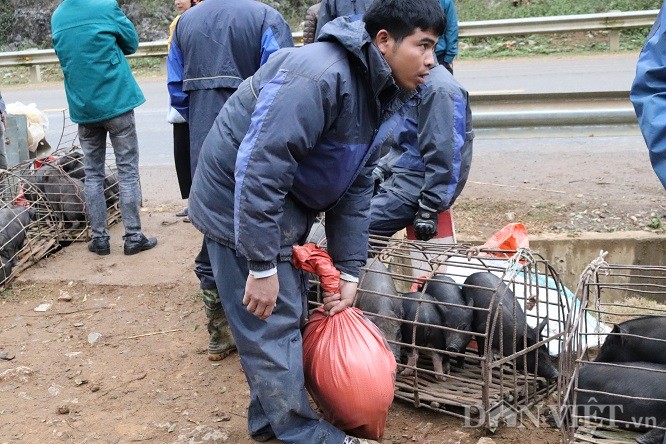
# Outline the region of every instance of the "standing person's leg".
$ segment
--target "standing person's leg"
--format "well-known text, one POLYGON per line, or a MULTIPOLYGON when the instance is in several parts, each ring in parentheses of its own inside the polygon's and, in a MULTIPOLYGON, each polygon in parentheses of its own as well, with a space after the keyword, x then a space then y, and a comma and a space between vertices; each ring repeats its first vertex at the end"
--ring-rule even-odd
MULTIPOLYGON (((200 281, 205 309, 208 320, 209 341, 208 348, 208 359, 216 361, 222 359, 236 348, 228 326, 215 281, 206 245, 205 239, 200 250, 195 259, 195 266, 194 271, 200 281)), ((190 133, 189 153, 191 177, 194 177, 200 150, 207 135, 214 123, 219 111, 234 90, 228 89, 211 89, 189 91, 190 117, 189 127, 190 133)))
POLYGON ((301 326, 303 315, 303 296, 300 273, 288 262, 278 262, 278 274, 280 288, 276 307, 271 316, 264 321, 249 313, 242 303, 248 273, 247 260, 237 256, 234 250, 206 238, 208 249, 215 274, 218 288, 225 288, 222 299, 240 356, 242 365, 250 388, 250 406, 248 412, 248 432, 258 439, 266 439, 273 434, 281 441, 293 443, 322 443, 341 444, 347 435, 319 417, 310 406, 304 383, 301 326))
POLYGON ((0 123, 0 169, 8 169, 8 163, 6 154, 5 135, 5 127, 1 120, 0 123))
POLYGON ((110 139, 114 150, 116 165, 118 170, 119 184, 120 209, 125 230, 124 236, 125 241, 124 254, 134 254, 154 247, 157 243, 156 238, 146 238, 142 232, 139 212, 142 199, 140 186, 138 165, 139 161, 139 153, 134 112, 133 110, 105 122, 105 126, 109 132, 110 139))
POLYGON ((188 123, 173 123, 173 135, 174 153, 175 167, 180 191, 182 199, 188 199, 192 181, 190 165, 190 132, 188 123))
POLYGON ((85 175, 84 188, 84 195, 86 203, 86 211, 92 234, 88 247, 90 251, 102 255, 110 254, 109 235, 106 225, 107 217, 107 209, 104 194, 105 160, 107 131, 104 126, 104 122, 86 125, 82 124, 78 125, 78 134, 82 149, 85 175))
POLYGON ((236 347, 221 303, 211 265, 205 239, 204 239, 199 253, 195 259, 195 273, 200 281, 200 285, 203 295, 203 300, 205 308, 205 313, 208 319, 207 329, 209 333, 208 354, 208 359, 212 361, 218 361, 223 359, 233 351, 236 347))

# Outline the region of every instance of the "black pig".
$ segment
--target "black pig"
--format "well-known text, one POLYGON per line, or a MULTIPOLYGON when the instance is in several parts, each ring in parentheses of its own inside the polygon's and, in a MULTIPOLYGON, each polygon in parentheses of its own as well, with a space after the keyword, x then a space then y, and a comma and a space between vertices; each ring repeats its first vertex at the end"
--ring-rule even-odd
MULTIPOLYGON (((402 322, 401 332, 404 343, 409 344, 413 343, 418 346, 440 350, 444 350, 446 346, 445 329, 435 327, 444 325, 444 312, 437 303, 435 298, 426 293, 418 292, 405 293, 402 304, 404 312, 404 320, 409 322, 402 322), (411 322, 416 322, 429 325, 418 325, 411 322)), ((448 373, 448 356, 447 360, 447 368, 443 368, 443 354, 435 351, 430 351, 434 370, 437 374, 436 378, 441 381, 445 380, 445 373, 448 373)), ((419 350, 414 348, 408 358, 407 366, 415 367, 418 361, 419 350)), ((414 373, 413 368, 405 368, 400 374, 409 376, 414 373)))
POLYGON ((606 338, 595 360, 599 362, 617 362, 640 361, 666 364, 666 317, 660 316, 641 316, 615 325, 611 332, 606 338))
MULTIPOLYGON (((578 379, 578 391, 576 399, 576 412, 578 416, 590 418, 624 421, 632 424, 626 424, 618 422, 612 425, 643 431, 651 426, 666 427, 666 365, 641 362, 626 362, 621 366, 598 363, 589 363, 580 367, 578 379)), ((657 428, 646 434, 638 437, 636 441, 642 444, 662 444, 666 438, 663 430, 657 428)))
MULTIPOLYGON (((460 331, 444 330, 446 347, 447 351, 464 354, 467 347, 472 337, 471 331, 474 313, 472 309, 467 307, 473 307, 473 300, 465 301, 462 291, 455 281, 449 277, 441 274, 435 274, 433 278, 427 281, 424 288, 426 292, 440 302, 447 303, 444 305, 439 305, 443 315, 444 321, 442 325, 448 328, 460 331)), ((457 357, 457 367, 464 367, 464 356, 457 357)), ((448 355, 444 357, 445 363, 445 369, 448 369, 448 362, 449 358, 448 355)))
MULTIPOLYGON (((357 295, 356 306, 365 312, 366 316, 382 331, 387 339, 397 342, 401 342, 401 321, 403 317, 403 306, 396 289, 395 284, 385 265, 378 260, 372 258, 367 265, 367 270, 361 270, 357 295), (373 316, 373 314, 394 318, 390 319, 378 316, 373 316)), ((389 342, 389 347, 393 353, 398 363, 400 359, 400 345, 389 342)))
POLYGON ((7 205, 9 206, 0 209, 0 255, 9 261, 13 261, 17 252, 22 248, 25 241, 26 234, 26 230, 35 214, 33 209, 22 206, 7 205))
MULTIPOLYGON (((491 324, 488 329, 492 349, 506 356, 512 355, 526 348, 535 344, 539 341, 538 333, 547 325, 547 319, 543 320, 536 331, 527 325, 525 314, 519 306, 512 291, 500 278, 488 272, 479 272, 471 275, 466 279, 462 290, 466 301, 472 301, 475 307, 489 310, 475 310, 472 331, 478 333, 476 337, 479 355, 484 356, 486 339, 479 334, 485 334, 489 316, 491 324), (501 319, 497 312, 501 305, 501 319), (495 319, 502 323, 495 323, 495 319)), ((517 369, 522 369, 524 365, 524 355, 527 361, 527 370, 549 379, 558 377, 559 373, 550 360, 545 344, 536 349, 516 358, 517 369)))

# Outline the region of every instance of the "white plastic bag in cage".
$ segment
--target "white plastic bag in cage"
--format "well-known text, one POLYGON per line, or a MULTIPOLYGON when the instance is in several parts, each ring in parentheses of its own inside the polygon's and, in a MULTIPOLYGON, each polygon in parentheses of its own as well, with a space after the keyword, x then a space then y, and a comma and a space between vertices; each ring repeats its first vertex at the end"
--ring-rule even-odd
POLYGON ((36 151, 40 141, 44 139, 49 126, 48 119, 44 113, 37 108, 36 104, 32 103, 27 105, 17 101, 18 102, 7 104, 6 107, 8 114, 17 115, 26 115, 28 126, 28 147, 29 151, 34 152, 36 151))
MULTIPOLYGON (((561 283, 559 291, 556 282, 551 278, 544 275, 538 275, 526 276, 524 271, 518 271, 513 279, 515 286, 514 294, 526 296, 517 298, 520 307, 525 311, 528 326, 533 328, 537 327, 540 321, 547 317, 549 321, 543 332, 544 336, 551 337, 565 331, 565 321, 570 310, 579 304, 573 292, 561 283), (525 294, 531 286, 533 292, 538 291, 537 304, 526 309, 525 300, 529 301, 532 294, 525 294), (568 302, 568 308, 560 305, 560 291, 565 296, 568 302), (564 314, 561 310, 568 310, 564 314)), ((468 276, 481 270, 489 272, 503 278, 504 273, 498 270, 509 270, 514 265, 510 260, 494 258, 473 258, 449 257, 437 271, 439 273, 445 273, 455 280, 457 284, 462 285, 468 276)), ((587 320, 585 324, 590 333, 610 333, 610 327, 598 321, 590 314, 586 314, 587 320)), ((561 350, 561 345, 556 341, 550 341, 548 345, 550 355, 557 356, 561 350)), ((604 335, 598 339, 603 342, 604 335)))

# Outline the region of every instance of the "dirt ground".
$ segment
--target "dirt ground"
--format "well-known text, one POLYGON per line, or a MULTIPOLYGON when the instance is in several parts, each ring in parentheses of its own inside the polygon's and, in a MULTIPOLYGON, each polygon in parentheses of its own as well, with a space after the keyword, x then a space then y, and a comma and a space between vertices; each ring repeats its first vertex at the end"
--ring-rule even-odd
MULTIPOLYGON (((0 354, 11 360, 0 360, 0 443, 121 443, 138 442, 161 443, 252 443, 246 434, 246 408, 249 391, 236 353, 218 364, 207 360, 205 350, 207 342, 206 321, 191 263, 202 238, 196 230, 173 215, 184 203, 178 199, 173 168, 156 167, 142 169, 144 204, 142 215, 145 233, 159 236, 157 248, 128 258, 122 254, 122 227, 112 227, 112 255, 103 257, 90 254, 83 243, 74 243, 25 271, 0 297, 0 354), (40 304, 49 304, 47 311, 34 311, 40 304)), ((577 182, 558 181, 560 193, 545 193, 538 188, 554 188, 552 178, 536 174, 534 178, 491 176, 474 173, 455 210, 459 238, 483 239, 509 221, 526 221, 531 233, 565 230, 584 231, 591 227, 603 232, 612 221, 613 232, 627 223, 631 229, 663 230, 666 219, 664 192, 646 167, 621 173, 635 176, 620 200, 614 187, 620 186, 625 177, 577 182), (520 186, 520 194, 505 186, 520 186), (592 210, 599 211, 604 217, 591 216, 592 210), (657 218, 654 228, 644 225, 657 218), (618 185, 598 185, 599 181, 618 185)), ((517 443, 555 443, 561 440, 559 431, 542 423, 521 428, 500 427, 494 435, 480 429, 465 427, 462 420, 396 400, 391 409, 382 443, 474 444, 478 442, 517 443)), ((478 172, 493 165, 498 160, 489 155, 478 158, 478 172)), ((563 166, 556 175, 570 174, 569 167, 563 166)), ((573 166, 586 160, 571 159, 573 166)))

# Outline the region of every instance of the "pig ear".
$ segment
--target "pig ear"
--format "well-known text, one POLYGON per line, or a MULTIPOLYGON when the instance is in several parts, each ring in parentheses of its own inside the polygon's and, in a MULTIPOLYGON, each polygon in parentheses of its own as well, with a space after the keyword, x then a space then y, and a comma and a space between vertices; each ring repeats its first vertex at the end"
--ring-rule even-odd
POLYGON ((622 344, 623 343, 625 342, 625 337, 622 335, 630 333, 629 332, 629 331, 625 329, 621 326, 616 324, 613 329, 612 332, 621 334, 619 337, 619 338, 622 344))
POLYGON ((536 331, 537 331, 538 334, 541 335, 542 331, 546 326, 548 322, 548 317, 545 317, 538 326, 536 331))

